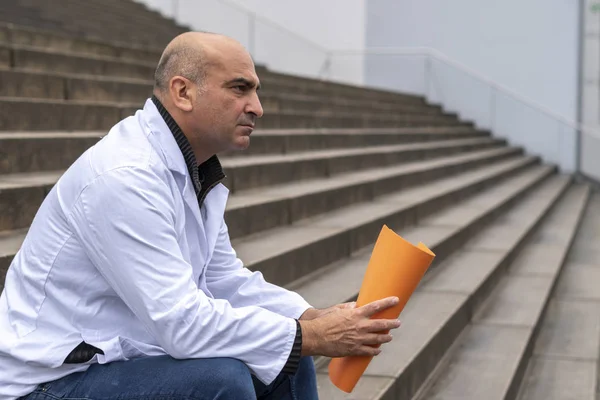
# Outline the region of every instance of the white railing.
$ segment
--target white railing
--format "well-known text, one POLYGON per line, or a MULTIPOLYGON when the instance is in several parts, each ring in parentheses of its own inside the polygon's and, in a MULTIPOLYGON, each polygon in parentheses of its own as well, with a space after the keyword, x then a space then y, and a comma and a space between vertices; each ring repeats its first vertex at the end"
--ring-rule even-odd
POLYGON ((361 50, 331 51, 327 63, 329 69, 322 75, 322 79, 339 80, 335 75, 336 66, 351 63, 356 59, 365 64, 365 85, 424 96, 430 103, 441 105, 446 111, 458 113, 462 119, 474 121, 478 127, 490 130, 496 136, 504 138, 510 143, 524 148, 531 154, 539 155, 544 161, 556 164, 565 172, 581 172, 595 179, 600 179, 600 130, 583 126, 526 97, 431 48, 396 48, 384 47, 361 50))
POLYGON ((300 35, 277 23, 260 16, 229 0, 138 0, 149 4, 162 5, 165 14, 194 29, 221 33, 234 37, 248 48, 256 62, 276 71, 359 85, 363 85, 424 96, 430 103, 441 105, 445 111, 458 113, 462 119, 473 121, 478 127, 489 130, 496 136, 504 138, 511 144, 521 146, 531 154, 539 155, 544 161, 556 164, 565 172, 581 172, 600 181, 600 130, 583 126, 557 113, 431 48, 371 48, 359 50, 331 50, 300 35))

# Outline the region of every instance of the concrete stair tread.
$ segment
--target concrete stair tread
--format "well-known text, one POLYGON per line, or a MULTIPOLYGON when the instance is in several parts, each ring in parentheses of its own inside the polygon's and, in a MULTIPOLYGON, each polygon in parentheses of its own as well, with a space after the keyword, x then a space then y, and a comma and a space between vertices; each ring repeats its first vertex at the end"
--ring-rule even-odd
MULTIPOLYGON (((375 127, 371 128, 310 128, 274 129, 258 129, 253 132, 252 136, 260 135, 271 136, 286 136, 298 134, 325 135, 362 135, 370 133, 375 134, 383 134, 396 135, 422 133, 448 134, 461 133, 469 130, 468 128, 447 126, 436 126, 434 127, 407 127, 385 128, 379 128, 375 127)), ((474 135, 481 134, 473 130, 474 135)))
MULTIPOLYGON (((471 133, 468 128, 460 127, 451 127, 435 126, 433 127, 382 128, 338 129, 329 129, 325 128, 321 129, 302 128, 288 129, 257 129, 252 133, 252 137, 263 137, 267 138, 276 137, 291 137, 299 135, 312 135, 317 136, 334 135, 346 135, 365 136, 374 134, 396 136, 420 134, 429 134, 442 135, 446 134, 450 135, 459 133, 462 134, 472 133, 473 138, 486 138, 488 137, 474 130, 471 133)), ((7 139, 20 137, 27 138, 43 138, 49 135, 54 135, 58 137, 89 137, 96 136, 100 137, 106 135, 107 131, 72 131, 68 132, 62 131, 0 131, 0 139, 7 139)), ((221 155, 220 158, 227 158, 229 154, 225 155, 221 155)), ((441 141, 441 137, 435 139, 441 141)), ((240 154, 246 153, 241 150, 240 154)))
MULTIPOLYGON (((263 200, 278 200, 320 192, 363 182, 375 182, 379 180, 401 174, 408 174, 423 171, 436 167, 454 164, 479 158, 485 158, 490 156, 507 152, 507 147, 502 149, 475 151, 465 154, 432 160, 420 161, 391 167, 375 168, 367 170, 336 175, 334 179, 327 178, 310 180, 272 186, 265 188, 252 189, 238 192, 231 197, 228 205, 230 209, 241 207, 249 203, 254 204, 263 200)), ((407 192, 401 197, 410 196, 411 192, 407 192)), ((393 201, 398 202, 397 198, 391 197, 393 201)), ((434 190, 429 187, 424 190, 434 190)), ((422 191, 414 192, 420 195, 422 191)))
MULTIPOLYGON (((62 32, 52 31, 26 26, 17 26, 4 22, 0 22, 0 28, 7 29, 14 29, 32 34, 38 34, 42 36, 54 36, 66 40, 72 40, 72 35, 62 32)), ((82 41, 94 44, 105 46, 107 45, 124 49, 133 49, 137 50, 141 49, 156 52, 157 57, 159 57, 163 49, 156 47, 152 47, 136 44, 122 42, 120 43, 96 39, 84 38, 82 41)))
MULTIPOLYGON (((366 266, 364 263, 370 257, 370 253, 366 254, 360 254, 351 259, 350 263, 345 263, 339 268, 332 270, 332 275, 315 280, 311 279, 311 282, 306 285, 296 288, 300 293, 307 296, 307 298, 316 298, 317 293, 326 293, 322 291, 325 287, 334 288, 334 282, 339 281, 340 276, 336 277, 335 274, 342 274, 348 277, 353 276, 353 279, 348 278, 343 280, 347 282, 352 280, 354 284, 359 286, 366 266), (354 274, 351 270, 355 265, 355 261, 362 266, 359 270, 361 280, 357 279, 359 275, 354 274)), ((441 228, 429 225, 426 219, 418 222, 416 226, 405 228, 399 234, 407 240, 413 243, 424 241, 429 246, 435 247, 435 244, 443 240, 445 237, 450 236, 456 231, 459 226, 453 227, 450 226, 441 228)), ((514 196, 514 191, 509 191, 513 187, 512 183, 523 176, 527 176, 530 180, 539 173, 539 169, 544 167, 538 167, 525 172, 520 175, 510 179, 500 185, 508 189, 506 197, 514 196)), ((334 297, 325 299, 323 298, 317 300, 321 303, 319 306, 324 306, 332 301, 337 302, 342 301, 347 294, 339 298, 334 297)), ((443 209, 440 213, 452 214, 457 210, 465 207, 461 204, 443 209)), ((476 209, 471 211, 474 214, 480 214, 487 211, 486 209, 476 209)), ((471 251, 467 251, 467 254, 490 254, 489 252, 471 251)), ((472 220, 465 220, 462 225, 469 225, 472 220)), ((454 270, 454 268, 444 268, 442 272, 447 271, 454 270)), ((496 205, 492 205, 489 209, 493 209, 496 205)), ((443 281, 451 278, 441 278, 443 281)), ((491 253, 495 257, 499 255, 491 253)), ((453 265, 457 262, 450 262, 453 265)), ((460 281, 461 277, 455 280, 460 281)), ((522 188, 517 188, 518 192, 522 188)), ((428 285, 433 284, 428 281, 428 285)), ((480 195, 476 195, 472 197, 477 197, 480 195)), ((473 262, 467 265, 473 265, 473 262)))
MULTIPOLYGON (((442 356, 452 338, 459 333, 476 303, 494 279, 508 253, 495 253, 464 250, 457 250, 451 256, 431 268, 411 298, 400 317, 403 322, 392 343, 385 345, 382 354, 372 360, 363 378, 381 378, 371 386, 371 392, 368 396, 355 397, 334 390, 331 399, 359 398, 364 399, 410 399, 417 389, 437 363, 436 359, 442 356), (390 385, 389 381, 382 378, 392 379, 394 383, 390 385), (453 283, 461 283, 454 288, 453 283)), ((562 177, 555 177, 542 184, 542 188, 550 184, 556 189, 552 196, 544 198, 538 197, 539 207, 548 209, 565 189, 570 181, 562 177)), ((370 254, 363 254, 362 259, 362 272, 351 277, 345 274, 336 277, 338 282, 351 283, 354 288, 359 287, 370 254)), ((436 241, 430 243, 426 237, 429 227, 417 225, 414 229, 413 239, 425 241, 435 251, 436 241)), ((323 370, 320 371, 320 382, 324 392, 332 386, 323 370)), ((308 291, 309 285, 313 285, 312 292, 321 297, 329 295, 329 290, 318 292, 313 286, 322 282, 311 282, 303 289, 308 291)), ((495 225, 493 221, 477 235, 484 236, 495 225)), ((535 217, 530 219, 529 226, 523 228, 523 234, 535 224, 535 217)), ((449 213, 463 205, 455 205, 446 209, 449 213)), ((525 198, 533 195, 541 188, 534 188, 525 198)), ((506 212, 510 213, 519 207, 520 203, 506 212)), ((345 270, 345 266, 339 265, 339 271, 345 270)), ((510 187, 511 180, 502 185, 510 187)), ((402 236, 410 237, 404 232, 399 232, 402 236)), ((335 281, 329 281, 329 287, 333 286, 335 281)), ((495 205, 490 205, 490 210, 494 209, 495 205)))
MULTIPOLYGON (((386 216, 402 208, 409 208, 425 199, 416 200, 411 194, 411 190, 421 190, 417 188, 404 190, 400 193, 391 195, 394 201, 389 202, 385 195, 374 202, 362 203, 327 213, 326 215, 300 221, 288 227, 277 228, 269 231, 263 232, 256 236, 245 237, 234 241, 235 248, 248 267, 256 263, 273 257, 278 253, 284 253, 303 246, 307 243, 319 241, 333 234, 351 229, 386 216), (403 202, 400 196, 406 196, 408 200, 403 202)), ((454 188, 467 184, 458 175, 441 181, 452 180, 454 188)), ((493 176, 494 172, 484 171, 489 174, 493 176)), ((472 176, 467 177, 472 180, 472 176)))
MULTIPOLYGON (((438 369, 417 399, 496 399, 515 398, 523 369, 529 355, 531 344, 554 283, 570 246, 586 203, 589 189, 581 184, 570 188, 533 236, 533 240, 545 231, 568 230, 570 235, 565 236, 563 242, 555 245, 558 249, 553 262, 556 266, 549 275, 524 275, 513 266, 477 312, 472 322, 465 330, 462 336, 448 352, 438 369)), ((517 257, 518 258, 540 244, 527 243, 517 257)), ((543 197, 538 197, 539 201, 543 201, 543 197)))
POLYGON ((25 173, 19 174, 12 174, 0 175, 0 190, 2 190, 18 188, 34 186, 53 185, 58 179, 62 175, 63 171, 48 171, 46 172, 25 173))
MULTIPOLYGON (((580 226, 563 270, 560 274, 547 309, 540 326, 529 365, 523 378, 518 400, 561 400, 566 399, 597 400, 597 374, 600 357, 600 290, 598 283, 600 279, 600 265, 586 265, 578 263, 572 256, 581 251, 578 245, 582 243, 597 242, 600 204, 597 195, 591 195, 580 226)), ((542 258, 539 263, 549 262, 542 258)))
POLYGON ((120 108, 123 107, 131 107, 138 108, 142 105, 138 103, 123 103, 115 104, 114 102, 102 101, 92 101, 64 99, 54 99, 36 98, 32 98, 10 97, 0 96, 0 102, 6 101, 7 102, 32 103, 53 104, 68 104, 79 105, 100 106, 120 108))
POLYGON ((445 140, 430 142, 393 145, 373 146, 362 148, 319 150, 278 155, 267 155, 240 157, 224 160, 223 165, 225 168, 230 167, 240 167, 259 164, 273 164, 285 162, 292 162, 349 156, 368 154, 374 156, 402 151, 419 150, 454 147, 466 145, 497 143, 497 140, 490 138, 476 138, 472 139, 445 140))
MULTIPOLYGON (((517 149, 499 147, 493 152, 463 151, 476 149, 481 145, 477 143, 447 150, 438 148, 430 153, 401 153, 375 162, 385 165, 402 163, 391 169, 374 169, 377 165, 362 164, 373 157, 356 156, 357 160, 347 159, 345 164, 333 165, 335 158, 319 161, 304 161, 300 164, 260 165, 246 166, 233 169, 223 160, 228 177, 225 183, 233 193, 227 208, 230 233, 233 238, 291 223, 300 219, 324 213, 333 209, 361 201, 367 201, 378 195, 389 192, 400 186, 413 186, 416 174, 420 174, 420 180, 429 181, 450 172, 448 168, 456 172, 462 167, 479 166, 516 156, 521 152, 517 149), (460 155, 443 158, 438 164, 423 161, 403 166, 401 158, 439 157, 448 152, 460 155), (264 192, 257 190, 240 197, 236 195, 243 184, 250 188, 265 187, 264 192), (293 184, 268 187, 283 182, 290 182, 290 175, 294 175, 293 184), (343 174, 356 169, 371 171, 367 173, 343 174), (303 184, 301 180, 322 178, 308 185, 303 184), (341 174, 339 180, 328 178, 333 174, 341 174)), ((4 175, 0 174, 5 183, 23 191, 0 194, 0 203, 15 204, 9 217, 0 218, 0 230, 24 228, 30 223, 39 205, 50 187, 63 169, 67 167, 84 151, 97 141, 97 137, 83 137, 75 141, 67 137, 61 142, 53 138, 49 141, 39 139, 40 135, 37 140, 26 142, 15 140, 5 142, 6 154, 0 167, 4 175), (45 171, 39 178, 33 181, 30 175, 38 171, 45 171), (7 162, 15 167, 11 170, 6 167, 7 162), (17 152, 22 154, 22 158, 14 158, 17 152), (17 201, 27 196, 28 201, 17 201), (48 176, 47 170, 56 172, 48 176), (43 153, 51 151, 51 157, 43 153)), ((495 142, 481 143, 484 148, 490 145, 497 147, 495 142)), ((525 162, 534 162, 532 158, 525 162)))
MULTIPOLYGON (((269 108, 270 104, 274 101, 281 105, 286 103, 299 104, 320 104, 326 107, 349 107, 371 109, 375 109, 385 112, 396 112, 400 111, 418 114, 443 114, 439 107, 422 104, 408 104, 388 102, 384 100, 374 101, 351 97, 335 93, 326 93, 296 94, 282 93, 274 83, 270 90, 261 90, 259 94, 265 108, 269 108)), ((147 79, 132 77, 93 75, 85 73, 76 73, 42 71, 38 69, 25 66, 12 68, 0 67, 0 77, 9 80, 15 80, 15 85, 29 77, 28 83, 35 77, 35 82, 52 82, 57 85, 67 85, 68 82, 81 84, 85 83, 86 87, 107 88, 116 96, 117 87, 107 86, 107 84, 131 85, 128 87, 137 89, 140 93, 139 98, 143 99, 141 92, 145 92, 150 95, 154 81, 147 79)), ((25 94, 19 93, 17 97, 30 97, 25 94)), ((265 78, 267 85, 270 79, 265 78)), ((72 98, 72 90, 68 91, 72 98)), ((111 97, 110 101, 117 101, 111 97)), ((449 112, 444 115, 451 115, 449 112)))
POLYGON ((126 59, 110 56, 86 53, 84 54, 76 52, 53 49, 49 49, 37 46, 8 44, 0 43, 0 47, 10 48, 16 50, 24 50, 37 52, 51 55, 55 54, 77 58, 82 58, 103 61, 109 61, 132 65, 138 65, 152 68, 156 67, 155 63, 146 62, 137 60, 126 59))
POLYGON ((43 71, 36 69, 24 67, 18 67, 12 68, 0 67, 0 72, 11 72, 35 75, 38 76, 50 77, 64 79, 81 79, 89 81, 109 82, 129 84, 133 84, 146 85, 152 89, 153 81, 145 79, 132 77, 120 76, 113 76, 93 75, 82 73, 71 73, 48 71, 43 71))
MULTIPOLYGON (((27 98, 0 96, 0 102, 12 102, 26 104, 38 103, 39 104, 68 104, 111 107, 122 108, 138 108, 142 105, 138 103, 120 103, 116 105, 112 102, 100 101, 69 100, 61 99, 27 98)), ((469 124, 456 119, 450 120, 454 117, 444 116, 416 115, 407 114, 389 115, 384 116, 371 112, 360 114, 360 117, 367 118, 376 118, 380 120, 399 121, 403 118, 426 121, 431 119, 444 120, 449 126, 460 126, 469 124)), ((291 111, 283 110, 281 111, 269 111, 269 115, 292 116, 312 118, 317 117, 331 117, 338 118, 357 119, 357 113, 343 112, 315 111, 316 112, 302 111, 291 111)))
POLYGON ((47 131, 43 132, 0 132, 0 140, 15 140, 50 139, 92 138, 100 138, 108 133, 101 131, 96 132, 92 131, 72 132, 57 131, 55 132, 47 131))

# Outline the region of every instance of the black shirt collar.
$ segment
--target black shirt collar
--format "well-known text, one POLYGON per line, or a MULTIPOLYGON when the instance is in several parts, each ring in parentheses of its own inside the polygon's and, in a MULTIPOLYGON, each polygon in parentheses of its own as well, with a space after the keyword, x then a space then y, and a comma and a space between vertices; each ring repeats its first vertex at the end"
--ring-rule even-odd
POLYGON ((198 166, 190 142, 176 122, 157 97, 153 95, 151 99, 157 108, 160 114, 172 133, 184 158, 188 170, 193 183, 196 195, 201 206, 204 199, 210 190, 224 179, 225 175, 217 155, 213 156, 198 166))

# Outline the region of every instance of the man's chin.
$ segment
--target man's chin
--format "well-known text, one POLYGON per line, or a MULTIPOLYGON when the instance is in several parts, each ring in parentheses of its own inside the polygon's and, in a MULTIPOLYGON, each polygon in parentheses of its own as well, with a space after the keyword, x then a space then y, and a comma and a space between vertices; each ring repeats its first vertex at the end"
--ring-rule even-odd
POLYGON ((237 137, 232 147, 233 152, 234 151, 240 151, 245 150, 249 147, 250 143, 250 137, 248 136, 240 136, 242 137, 237 137))

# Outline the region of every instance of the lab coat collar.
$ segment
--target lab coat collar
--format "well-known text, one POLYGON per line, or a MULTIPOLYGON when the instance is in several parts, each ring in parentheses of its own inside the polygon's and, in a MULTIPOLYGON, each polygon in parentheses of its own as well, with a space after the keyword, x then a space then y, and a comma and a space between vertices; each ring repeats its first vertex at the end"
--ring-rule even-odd
POLYGON ((160 155, 168 168, 172 171, 184 176, 189 175, 184 157, 174 137, 157 108, 150 98, 146 100, 143 110, 143 117, 150 130, 149 135, 149 139, 160 155))

